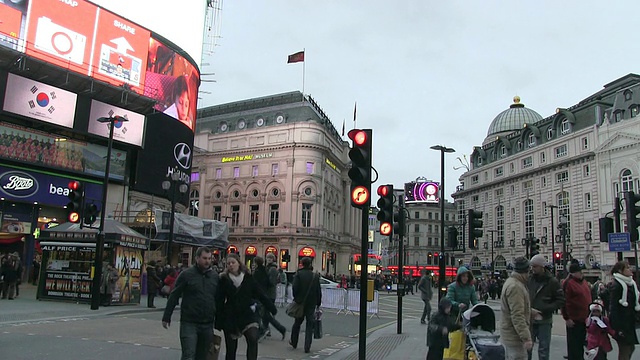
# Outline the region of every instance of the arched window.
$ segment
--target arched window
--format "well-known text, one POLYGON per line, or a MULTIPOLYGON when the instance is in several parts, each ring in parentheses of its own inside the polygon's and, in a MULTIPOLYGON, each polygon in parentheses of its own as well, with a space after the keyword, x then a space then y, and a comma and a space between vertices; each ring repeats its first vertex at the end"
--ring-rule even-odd
POLYGON ((531 147, 535 146, 536 144, 536 138, 534 134, 532 133, 530 133, 528 139, 528 146, 531 147))
POLYGON ((482 266, 482 264, 479 258, 478 257, 474 257, 471 259, 471 263, 470 265, 472 269, 480 269, 482 266))
POLYGON ((633 178, 631 171, 629 169, 625 169, 621 172, 621 176, 622 190, 623 192, 630 191, 634 191, 633 178))
POLYGON ((198 216, 199 206, 199 191, 197 190, 193 190, 190 192, 189 199, 190 199, 189 204, 189 215, 194 216, 198 216))

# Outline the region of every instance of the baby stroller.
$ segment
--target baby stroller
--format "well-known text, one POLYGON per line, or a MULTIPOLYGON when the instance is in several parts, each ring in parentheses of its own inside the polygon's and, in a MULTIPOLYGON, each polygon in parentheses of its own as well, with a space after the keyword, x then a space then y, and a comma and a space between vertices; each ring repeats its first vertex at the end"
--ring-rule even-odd
POLYGON ((496 323, 494 311, 491 307, 485 304, 478 304, 463 313, 463 330, 466 335, 467 339, 466 359, 471 360, 505 360, 505 349, 499 340, 500 336, 495 333, 496 327, 496 323))

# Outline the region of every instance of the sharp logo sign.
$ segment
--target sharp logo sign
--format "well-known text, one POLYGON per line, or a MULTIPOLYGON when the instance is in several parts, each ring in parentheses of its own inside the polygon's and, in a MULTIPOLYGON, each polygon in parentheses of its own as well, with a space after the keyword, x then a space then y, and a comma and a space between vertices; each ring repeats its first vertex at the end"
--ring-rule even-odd
POLYGON ((0 190, 7 195, 19 198, 24 198, 32 196, 37 192, 39 187, 36 179, 30 175, 23 172, 12 171, 4 173, 0 177, 0 190))

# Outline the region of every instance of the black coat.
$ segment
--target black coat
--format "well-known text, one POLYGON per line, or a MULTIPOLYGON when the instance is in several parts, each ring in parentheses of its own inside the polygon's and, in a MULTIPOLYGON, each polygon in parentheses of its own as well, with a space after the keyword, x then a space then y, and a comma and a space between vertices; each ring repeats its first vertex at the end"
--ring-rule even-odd
POLYGON ((321 306, 322 294, 319 279, 319 275, 317 275, 310 269, 304 269, 304 268, 297 271, 298 272, 294 275, 292 287, 294 301, 299 304, 303 304, 306 313, 313 310, 317 306, 321 306), (308 291, 309 291, 309 295, 304 303, 303 302, 308 291))
POLYGON ((256 301, 261 302, 266 308, 270 312, 275 315, 277 310, 274 304, 259 286, 251 274, 246 273, 240 287, 236 288, 226 272, 220 275, 220 281, 216 298, 218 311, 216 317, 215 328, 220 329, 233 334, 241 334, 248 324, 260 322, 260 317, 255 308, 256 301))
POLYGON ((180 273, 176 280, 172 291, 167 302, 162 321, 170 322, 173 311, 178 302, 179 298, 182 297, 180 311, 181 309, 180 321, 204 324, 212 324, 216 315, 216 294, 219 288, 219 277, 217 273, 210 268, 203 271, 197 265, 193 265, 180 273))
POLYGON ((450 347, 448 334, 446 335, 442 333, 443 329, 446 328, 450 332, 457 330, 461 328, 450 315, 445 313, 440 308, 437 313, 430 318, 427 333, 427 345, 431 348, 439 348, 441 349, 450 347))
POLYGON ((619 302, 622 296, 622 286, 618 281, 614 280, 609 285, 610 299, 609 303, 610 307, 609 320, 610 320, 611 328, 616 331, 615 340, 630 344, 638 344, 638 340, 635 328, 635 321, 637 313, 634 308, 636 300, 636 298, 633 287, 628 287, 627 294, 628 307, 622 306, 619 302), (619 333, 622 332, 622 337, 619 333))
POLYGON ((153 266, 149 266, 146 268, 147 274, 147 293, 150 294, 157 294, 161 281, 161 279, 157 276, 155 267, 153 266))

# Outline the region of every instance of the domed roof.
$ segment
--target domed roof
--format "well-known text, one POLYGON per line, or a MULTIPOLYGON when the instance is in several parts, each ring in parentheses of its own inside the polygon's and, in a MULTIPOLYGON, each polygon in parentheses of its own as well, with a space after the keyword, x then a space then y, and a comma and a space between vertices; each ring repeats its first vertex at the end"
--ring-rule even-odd
POLYGON ((497 134, 522 129, 525 123, 531 124, 543 119, 541 118, 543 117, 533 110, 525 108, 524 104, 521 104, 519 95, 513 98, 514 103, 510 107, 510 108, 502 112, 496 116, 490 125, 487 133, 487 137, 497 134))

